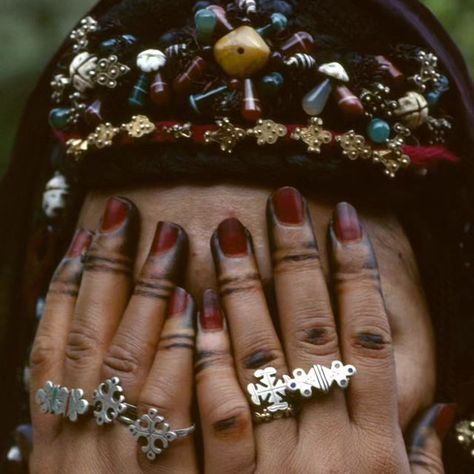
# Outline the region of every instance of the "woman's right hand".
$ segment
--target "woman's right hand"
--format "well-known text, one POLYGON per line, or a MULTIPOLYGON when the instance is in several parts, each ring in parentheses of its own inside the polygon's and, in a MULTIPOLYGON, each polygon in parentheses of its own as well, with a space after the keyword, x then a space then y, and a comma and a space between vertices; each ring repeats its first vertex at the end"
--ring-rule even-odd
POLYGON ((139 230, 137 209, 130 201, 119 198, 110 198, 102 220, 95 234, 82 230, 77 233, 69 251, 54 275, 47 298, 45 311, 39 327, 32 351, 31 409, 34 434, 34 446, 30 461, 31 473, 140 473, 144 472, 193 474, 198 471, 193 436, 173 441, 168 449, 153 462, 148 460, 126 426, 116 420, 108 426, 98 426, 91 414, 80 416, 76 424, 63 417, 42 413, 36 399, 36 393, 48 381, 72 389, 83 389, 87 400, 91 401, 94 390, 105 380, 118 376, 127 402, 138 407, 138 416, 146 414, 149 408, 157 408, 174 429, 189 427, 193 423, 191 411, 193 388, 193 361, 195 308, 192 297, 175 284, 183 278, 187 248, 186 232, 174 224, 160 223, 147 260, 136 284, 131 283, 139 230))

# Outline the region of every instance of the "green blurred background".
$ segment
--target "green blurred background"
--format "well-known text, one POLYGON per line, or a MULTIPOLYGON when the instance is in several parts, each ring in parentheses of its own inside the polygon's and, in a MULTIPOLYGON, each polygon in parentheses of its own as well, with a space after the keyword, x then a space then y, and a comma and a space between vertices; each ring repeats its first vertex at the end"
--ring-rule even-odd
MULTIPOLYGON (((0 0, 0 97, 1 101, 0 134, 0 175, 6 167, 22 107, 38 75, 61 41, 84 12, 95 3, 95 0, 0 0)), ((423 0, 434 11, 458 43, 465 55, 472 71, 474 71, 474 0, 423 0)))

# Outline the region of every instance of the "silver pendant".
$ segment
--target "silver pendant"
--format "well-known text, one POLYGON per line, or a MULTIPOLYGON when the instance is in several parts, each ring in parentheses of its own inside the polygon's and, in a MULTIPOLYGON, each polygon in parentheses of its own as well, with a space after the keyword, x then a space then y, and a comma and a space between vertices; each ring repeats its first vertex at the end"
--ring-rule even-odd
POLYGON ((123 389, 120 385, 120 381, 118 377, 114 377, 100 384, 93 394, 93 400, 95 405, 94 414, 97 424, 100 425, 112 423, 118 416, 125 412, 127 407, 123 393, 123 389))

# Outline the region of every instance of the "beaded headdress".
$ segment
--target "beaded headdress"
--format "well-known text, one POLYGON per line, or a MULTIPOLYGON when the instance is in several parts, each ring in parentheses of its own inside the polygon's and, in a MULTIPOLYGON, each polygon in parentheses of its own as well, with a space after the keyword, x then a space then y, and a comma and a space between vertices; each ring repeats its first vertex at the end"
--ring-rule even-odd
POLYGON ((324 159, 323 150, 328 147, 336 148, 344 158, 377 164, 387 176, 394 177, 402 168, 426 166, 427 161, 457 161, 456 157, 443 146, 452 126, 450 119, 443 111, 442 96, 449 88, 449 79, 438 70, 438 60, 435 55, 416 46, 396 44, 386 52, 321 51, 314 36, 304 31, 293 31, 291 19, 279 11, 260 13, 258 0, 234 0, 218 5, 197 1, 192 24, 179 31, 173 30, 153 38, 142 39, 123 31, 103 39, 100 23, 91 17, 84 18, 70 36, 70 45, 52 79, 54 108, 50 111, 50 123, 56 134, 65 144, 71 159, 80 161, 85 154, 113 146, 144 142, 168 143, 186 140, 200 146, 218 146, 223 153, 230 153, 243 142, 253 142, 258 146, 272 146, 282 142, 293 143, 318 159, 324 159))

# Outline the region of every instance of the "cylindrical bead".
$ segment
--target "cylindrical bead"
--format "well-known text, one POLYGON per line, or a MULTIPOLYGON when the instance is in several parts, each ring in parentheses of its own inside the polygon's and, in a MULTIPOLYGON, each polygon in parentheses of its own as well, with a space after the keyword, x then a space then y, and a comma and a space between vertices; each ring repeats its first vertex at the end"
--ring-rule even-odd
POLYGON ((234 28, 230 22, 228 21, 226 11, 221 6, 215 5, 211 5, 206 8, 211 11, 216 15, 217 19, 217 25, 220 30, 225 33, 232 31, 234 28))
POLYGON ((296 53, 303 53, 312 54, 314 47, 314 41, 313 36, 306 32, 302 31, 296 33, 289 38, 286 42, 284 42, 280 48, 280 50, 284 55, 288 56, 292 55, 296 53))
POLYGON ((379 65, 383 67, 388 73, 390 78, 393 82, 395 86, 399 87, 403 85, 405 81, 405 75, 389 60, 385 56, 380 55, 375 58, 379 65))
POLYGON ((140 108, 144 107, 149 91, 149 82, 150 80, 148 74, 142 74, 139 78, 136 84, 133 88, 130 96, 128 101, 130 106, 134 108, 140 108))
POLYGON ((173 83, 173 88, 178 94, 183 96, 187 94, 191 91, 193 87, 193 83, 197 81, 202 78, 206 70, 208 65, 206 61, 197 55, 191 63, 187 70, 175 79, 173 83))
POLYGON ((257 96, 255 88, 252 79, 244 79, 244 95, 242 101, 241 113, 244 118, 249 121, 254 122, 260 119, 262 115, 262 109, 260 100, 257 96))
POLYGON ((159 72, 155 74, 155 75, 150 87, 150 95, 152 102, 156 105, 161 107, 165 106, 169 103, 170 99, 170 89, 168 83, 163 80, 162 74, 159 72))
POLYGON ((337 86, 333 93, 337 104, 340 109, 347 118, 359 118, 363 116, 365 112, 364 107, 362 103, 359 98, 352 93, 352 91, 345 86, 337 86))

